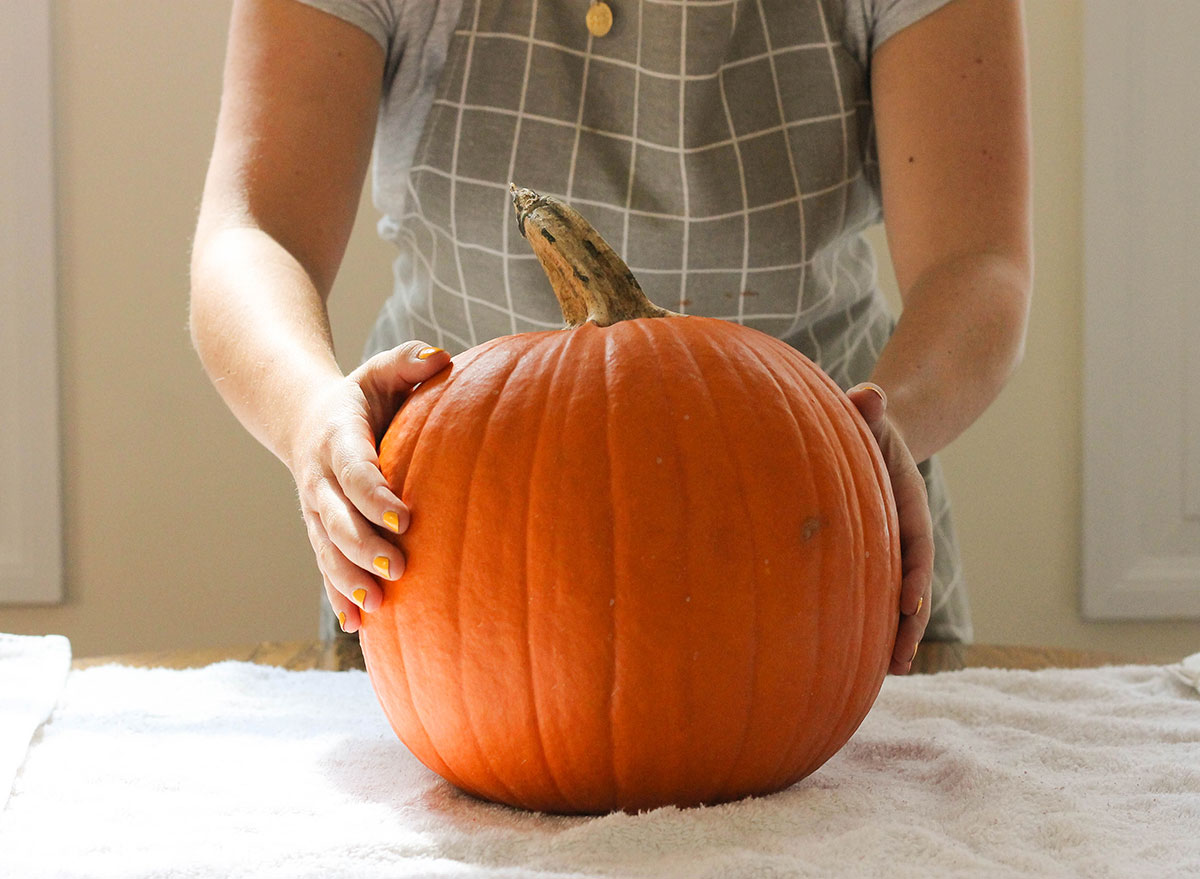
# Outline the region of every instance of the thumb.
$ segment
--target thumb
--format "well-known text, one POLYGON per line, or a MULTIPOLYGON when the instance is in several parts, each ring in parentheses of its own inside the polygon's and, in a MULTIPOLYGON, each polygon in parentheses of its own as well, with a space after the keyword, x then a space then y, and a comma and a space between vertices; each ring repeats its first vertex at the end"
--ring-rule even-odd
POLYGON ((359 383, 373 413, 384 421, 390 420, 405 398, 417 384, 427 380, 451 363, 450 355, 442 349, 418 340, 413 340, 374 355, 352 372, 351 376, 359 383))
POLYGON ((847 395, 875 434, 879 433, 878 427, 884 415, 887 405, 886 393, 876 384, 872 382, 862 382, 852 387, 847 391, 847 395))

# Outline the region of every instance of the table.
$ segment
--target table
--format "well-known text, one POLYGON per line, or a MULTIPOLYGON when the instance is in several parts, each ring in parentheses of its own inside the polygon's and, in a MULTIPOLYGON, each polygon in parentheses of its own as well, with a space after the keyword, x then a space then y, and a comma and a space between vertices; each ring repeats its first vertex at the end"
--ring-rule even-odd
MULTIPOLYGON (((248 645, 135 653, 75 659, 72 667, 78 669, 114 662, 135 667, 192 668, 226 660, 235 660, 276 666, 292 670, 316 669, 331 670, 363 669, 363 659, 355 640, 343 639, 329 644, 319 641, 264 642, 248 645)), ((1086 668, 1134 663, 1148 663, 1161 661, 1153 657, 1049 647, 928 642, 921 645, 914 663, 914 672, 927 674, 976 667, 988 667, 1032 670, 1051 667, 1086 668)))

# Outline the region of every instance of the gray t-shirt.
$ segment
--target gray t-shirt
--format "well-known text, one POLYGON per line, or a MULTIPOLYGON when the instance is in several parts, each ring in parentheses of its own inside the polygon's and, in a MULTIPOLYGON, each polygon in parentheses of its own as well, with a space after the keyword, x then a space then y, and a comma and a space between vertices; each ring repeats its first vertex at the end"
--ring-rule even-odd
MULTIPOLYGON (((561 313, 537 262, 516 229, 507 192, 509 180, 572 203, 623 256, 653 302, 673 310, 736 321, 781 338, 813 359, 843 388, 867 378, 895 323, 877 287, 875 258, 862 232, 882 218, 870 90, 871 54, 882 42, 950 0, 608 0, 615 16, 611 33, 594 38, 584 24, 589 0, 302 0, 365 29, 387 53, 372 177, 381 235, 397 246, 393 285, 365 349, 368 355, 415 337, 455 353, 499 335, 562 327, 561 313)), ((937 542, 931 639, 970 640, 971 626, 943 481, 935 460, 924 465, 937 542)))

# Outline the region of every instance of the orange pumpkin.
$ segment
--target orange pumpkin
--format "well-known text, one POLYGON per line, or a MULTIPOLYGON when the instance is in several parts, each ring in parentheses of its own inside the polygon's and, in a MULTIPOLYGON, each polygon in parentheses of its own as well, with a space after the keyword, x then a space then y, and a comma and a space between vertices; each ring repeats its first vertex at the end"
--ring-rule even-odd
POLYGON ((901 571, 896 515, 887 474, 876 444, 854 406, 823 372, 784 342, 731 322, 670 313, 649 303, 624 264, 577 212, 552 199, 513 189, 520 225, 550 276, 570 328, 498 338, 465 352, 408 398, 381 443, 379 460, 388 482, 412 509, 411 527, 398 541, 408 558, 403 578, 386 586, 383 605, 364 619, 360 639, 372 685, 395 732, 424 764, 471 795, 528 809, 576 814, 709 804, 781 790, 817 769, 845 743, 869 711, 886 673, 897 627, 901 571))

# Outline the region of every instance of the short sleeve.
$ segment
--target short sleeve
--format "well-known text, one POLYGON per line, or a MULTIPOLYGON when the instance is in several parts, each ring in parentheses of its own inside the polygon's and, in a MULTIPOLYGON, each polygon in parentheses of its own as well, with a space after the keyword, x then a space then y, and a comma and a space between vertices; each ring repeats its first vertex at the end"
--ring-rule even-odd
POLYGON ((947 4, 950 0, 864 0, 870 31, 870 51, 874 52, 887 39, 947 4))
POLYGON ((306 5, 331 14, 363 30, 378 42, 388 57, 392 55, 397 27, 398 15, 392 0, 298 0, 306 5))

